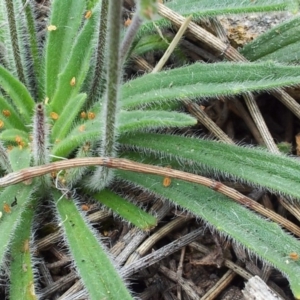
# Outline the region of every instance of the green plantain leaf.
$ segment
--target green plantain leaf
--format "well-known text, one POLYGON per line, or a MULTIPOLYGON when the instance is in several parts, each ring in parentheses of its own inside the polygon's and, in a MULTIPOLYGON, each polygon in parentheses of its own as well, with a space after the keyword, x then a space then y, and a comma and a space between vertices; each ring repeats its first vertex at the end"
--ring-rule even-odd
POLYGON ((260 60, 270 60, 287 63, 299 63, 300 59, 300 42, 298 37, 300 33, 300 17, 298 16, 275 27, 263 34, 258 37, 253 41, 244 46, 240 51, 247 59, 251 61, 260 60))
POLYGON ((71 51, 68 55, 69 59, 65 66, 61 71, 55 78, 57 82, 57 87, 54 93, 53 98, 50 98, 50 105, 53 111, 59 114, 61 113, 71 98, 76 96, 79 91, 84 80, 89 67, 90 60, 93 48, 93 40, 97 22, 98 14, 93 13, 91 17, 85 20, 85 23, 81 31, 78 36, 74 42, 74 46, 71 51))
POLYGON ((182 162, 182 165, 188 165, 196 171, 217 175, 222 175, 257 186, 263 187, 279 194, 287 195, 295 198, 300 199, 300 164, 298 160, 282 155, 271 154, 265 150, 242 147, 220 143, 213 141, 172 135, 158 134, 153 133, 141 134, 132 135, 128 135, 120 138, 119 142, 135 149, 144 153, 154 153, 159 157, 169 157, 182 162))
POLYGON ((0 210, 4 212, 0 221, 1 238, 0 249, 0 265, 2 265, 5 253, 8 251, 8 247, 11 239, 13 237, 17 227, 20 224, 22 213, 26 208, 27 204, 30 199, 33 189, 31 185, 26 185, 22 183, 10 186, 3 189, 0 194, 0 210), (11 212, 5 212, 4 207, 5 204, 9 206, 11 212), (10 207, 13 202, 17 201, 17 204, 12 207, 10 207))
POLYGON ((137 206, 131 203, 114 193, 106 189, 98 193, 93 195, 93 197, 117 214, 137 227, 143 230, 148 231, 157 225, 157 219, 153 216, 144 211, 137 206))
POLYGON ((10 251, 11 255, 13 258, 10 265, 10 299, 17 299, 30 300, 35 299, 35 290, 33 269, 33 265, 31 261, 30 244, 31 231, 31 227, 34 215, 34 209, 37 204, 37 199, 31 201, 25 210, 22 214, 21 219, 21 224, 17 228, 11 244, 10 251))
POLYGON ((58 212, 60 216, 61 220, 65 220, 61 223, 65 234, 65 238, 69 244, 71 253, 84 286, 88 292, 91 299, 132 299, 122 280, 116 270, 103 247, 99 242, 97 235, 94 231, 91 226, 84 221, 83 217, 79 212, 73 200, 66 199, 65 197, 61 197, 59 192, 55 190, 54 195, 58 212))
POLYGON ((8 102, 8 100, 0 96, 1 117, 1 121, 4 122, 3 129, 9 129, 13 128, 25 131, 29 130, 25 127, 24 123, 20 117, 20 116, 13 106, 8 102))
POLYGON ((24 85, 14 76, 4 68, 0 64, 0 86, 10 97, 13 103, 17 109, 20 115, 25 121, 27 125, 30 124, 33 113, 35 103, 30 94, 24 85))
POLYGON ((136 110, 132 111, 122 111, 120 115, 119 128, 121 133, 129 132, 146 129, 164 128, 193 126, 197 123, 196 119, 186 114, 177 112, 159 111, 136 110))
POLYGON ((247 91, 258 91, 267 90, 272 88, 300 84, 300 67, 294 66, 286 66, 269 62, 261 63, 227 63, 205 64, 197 63, 184 67, 153 74, 148 74, 123 84, 122 91, 123 98, 122 105, 123 110, 151 103, 158 102, 171 101, 190 98, 194 99, 201 97, 215 97, 219 95, 237 95, 247 91))
POLYGON ((256 255, 282 272, 288 278, 290 285, 295 297, 299 298, 300 294, 300 261, 296 261, 288 260, 289 254, 299 249, 300 243, 297 239, 282 230, 278 224, 265 220, 253 212, 224 196, 206 187, 189 183, 179 180, 172 180, 172 184, 167 188, 161 184, 162 180, 160 176, 150 175, 142 176, 138 173, 128 172, 117 170, 116 175, 125 180, 141 187, 165 199, 169 199, 174 203, 191 212, 205 221, 222 235, 228 236, 256 255))
POLYGON ((86 2, 85 0, 68 0, 64 1, 53 1, 51 10, 52 12, 48 26, 55 26, 48 32, 48 36, 46 46, 45 66, 46 82, 45 89, 46 87, 46 95, 51 100, 54 94, 57 84, 57 76, 63 69, 68 61, 73 46, 73 42, 78 33, 84 13, 86 2))

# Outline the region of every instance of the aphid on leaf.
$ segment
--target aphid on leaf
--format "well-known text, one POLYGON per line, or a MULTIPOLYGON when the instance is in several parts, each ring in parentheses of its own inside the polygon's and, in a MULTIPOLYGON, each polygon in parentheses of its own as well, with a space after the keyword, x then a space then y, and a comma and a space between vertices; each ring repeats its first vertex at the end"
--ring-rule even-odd
POLYGON ((88 211, 90 207, 88 206, 90 205, 83 204, 82 206, 81 204, 81 209, 84 211, 88 211))
POLYGON ((76 78, 74 77, 73 76, 70 82, 70 84, 71 86, 75 86, 76 82, 76 78))
POLYGON ((8 205, 10 204, 4 203, 3 208, 4 212, 7 213, 11 213, 11 207, 8 205))
POLYGON ((90 120, 94 119, 96 115, 95 114, 94 112, 88 112, 88 119, 90 120))
POLYGON ((56 112, 51 112, 50 115, 51 119, 56 120, 60 117, 59 116, 56 112))
POLYGON ((12 113, 8 110, 3 110, 2 113, 5 117, 9 117, 11 114, 12 113))
POLYGON ((80 117, 83 119, 85 119, 87 116, 86 112, 82 111, 80 114, 80 117))
POLYGON ((163 182, 163 186, 165 187, 169 187, 171 184, 171 178, 169 177, 164 177, 163 182))
POLYGON ((129 18, 124 22, 124 26, 127 27, 131 24, 132 20, 129 18))
POLYGON ((0 211, 0 220, 2 217, 3 213, 0 211))
POLYGON ((81 127, 80 125, 78 130, 81 132, 85 131, 85 125, 81 125, 81 127))
POLYGON ((27 253, 25 252, 29 252, 29 239, 27 239, 23 241, 22 250, 22 252, 27 253))
POLYGON ((85 15, 85 19, 89 19, 92 15, 92 11, 90 10, 88 10, 85 15))
POLYGON ((49 25, 47 28, 48 31, 53 31, 57 30, 57 27, 54 25, 49 25))
POLYGON ((47 96, 44 101, 45 105, 48 105, 49 99, 47 96))
POLYGON ((21 137, 17 135, 15 138, 15 141, 19 144, 22 142, 22 138, 21 137))
POLYGON ((0 122, 0 129, 4 127, 4 123, 1 119, 0 122))
POLYGON ((295 252, 291 252, 289 255, 290 259, 294 260, 295 261, 299 260, 299 254, 295 252))

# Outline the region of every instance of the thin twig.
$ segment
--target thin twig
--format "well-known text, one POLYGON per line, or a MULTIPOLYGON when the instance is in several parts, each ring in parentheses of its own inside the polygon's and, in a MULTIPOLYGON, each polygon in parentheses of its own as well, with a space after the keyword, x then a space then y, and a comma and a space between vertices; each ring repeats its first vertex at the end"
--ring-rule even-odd
POLYGON ((22 169, 22 170, 8 174, 0 179, 0 187, 4 187, 10 185, 26 181, 33 178, 44 175, 48 173, 61 171, 60 170, 86 166, 93 166, 97 165, 111 168, 155 175, 166 176, 191 182, 203 185, 223 194, 243 205, 250 208, 283 226, 296 235, 300 237, 300 228, 293 223, 272 211, 267 209, 257 202, 233 189, 228 187, 220 182, 201 176, 173 169, 149 165, 128 160, 129 159, 115 158, 90 157, 88 158, 80 158, 65 160, 44 165, 22 169))

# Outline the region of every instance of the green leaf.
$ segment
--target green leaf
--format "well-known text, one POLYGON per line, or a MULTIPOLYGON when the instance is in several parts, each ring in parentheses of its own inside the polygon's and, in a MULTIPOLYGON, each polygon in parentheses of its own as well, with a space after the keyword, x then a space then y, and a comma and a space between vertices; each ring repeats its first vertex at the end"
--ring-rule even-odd
POLYGON ((287 195, 295 198, 300 199, 300 164, 297 160, 281 155, 272 154, 264 150, 224 144, 213 141, 172 135, 158 134, 153 133, 141 134, 135 134, 120 138, 119 142, 124 145, 140 150, 142 149, 143 153, 155 153, 156 156, 172 158, 181 162, 183 166, 187 165, 197 171, 216 175, 221 175, 253 185, 263 187, 279 194, 287 195))
POLYGON ((135 205, 131 203, 114 193, 106 189, 98 193, 93 195, 93 197, 117 214, 137 227, 143 230, 148 231, 157 225, 157 221, 155 217, 149 214, 141 209, 135 205))
POLYGON ((16 139, 21 138, 22 142, 24 142, 26 146, 27 145, 29 141, 29 136, 28 132, 23 131, 18 129, 8 129, 1 132, 0 137, 0 138, 2 141, 13 142, 14 144, 18 144, 17 143, 16 139))
POLYGON ((17 109, 20 115, 25 121, 25 125, 30 124, 33 113, 35 103, 34 102, 25 86, 14 76, 4 68, 0 64, 0 85, 3 89, 10 97, 14 105, 17 109))
POLYGON ((247 59, 251 61, 260 60, 270 60, 287 63, 300 63, 300 42, 298 38, 300 31, 300 17, 296 17, 273 28, 265 33, 261 35, 253 41, 244 46, 240 51, 247 59))
POLYGON ((221 95, 237 95, 247 91, 258 91, 267 90, 272 88, 300 84, 300 67, 296 66, 286 66, 269 62, 262 63, 223 63, 209 64, 197 63, 188 66, 152 74, 148 74, 128 82, 123 85, 122 90, 123 99, 122 104, 123 109, 135 107, 151 103, 158 102, 171 101, 189 98, 195 99, 201 97, 215 97, 221 95))
MULTIPOLYGON (((97 19, 98 14, 93 14, 90 18, 85 20, 85 23, 82 29, 74 43, 74 46, 70 53, 68 53, 68 62, 65 66, 65 68, 61 70, 61 73, 57 74, 55 78, 57 81, 57 87, 54 93, 53 98, 50 98, 50 104, 54 112, 60 114, 65 107, 65 106, 71 98, 76 96, 79 91, 84 80, 89 67, 90 60, 93 48, 93 41, 97 19)), ((64 42, 63 48, 65 44, 64 42)))
POLYGON ((70 247, 70 252, 74 258, 74 262, 81 277, 84 286, 88 292, 91 299, 132 299, 123 282, 112 263, 103 247, 99 242, 97 238, 97 235, 89 224, 87 224, 83 217, 79 212, 73 200, 66 199, 65 197, 60 196, 59 192, 55 191, 54 196, 59 214, 62 221, 61 224, 65 233, 65 237, 70 247))
POLYGON ((25 149, 21 149, 17 147, 15 147, 10 151, 8 153, 9 158, 13 171, 17 171, 30 166, 31 158, 31 156, 30 149, 26 148, 25 149))
POLYGON ((22 183, 10 186, 2 190, 0 197, 0 210, 2 211, 5 203, 10 206, 17 198, 17 204, 11 208, 11 213, 4 212, 0 221, 1 242, 0 245, 0 265, 2 265, 5 253, 7 252, 9 243, 15 232, 18 225, 20 224, 22 213, 26 207, 27 203, 29 200, 33 189, 31 185, 26 185, 22 183))
POLYGON ((266 220, 244 207, 224 196, 206 187, 173 179, 171 187, 165 188, 161 183, 161 177, 152 175, 143 176, 137 173, 121 171, 115 173, 121 178, 150 191, 161 197, 169 199, 174 203, 191 212, 205 221, 222 235, 228 236, 256 255, 282 272, 288 278, 290 285, 295 297, 299 298, 300 294, 300 261, 296 261, 288 260, 289 254, 298 250, 300 246, 300 242, 295 238, 281 229, 278 224, 266 220))
POLYGON ((29 300, 36 299, 35 296, 34 281, 33 266, 31 261, 31 257, 29 245, 29 241, 31 236, 31 227, 34 215, 34 209, 37 204, 37 200, 35 200, 30 202, 30 206, 28 206, 22 214, 21 219, 21 224, 17 228, 10 248, 10 252, 12 259, 10 266, 10 299, 20 299, 29 300))
MULTIPOLYGON (((83 18, 86 4, 86 0, 69 0, 63 1, 57 0, 52 3, 51 8, 52 14, 48 26, 52 25, 56 27, 56 30, 49 31, 46 46, 45 66, 46 82, 46 95, 51 100, 54 94, 57 84, 57 76, 63 69, 68 62, 73 45, 83 18)), ((74 75, 68 80, 70 81, 74 75)))
POLYGON ((59 116, 58 120, 56 120, 52 128, 51 133, 52 141, 64 139, 72 126, 77 116, 78 117, 80 110, 84 103, 86 99, 86 94, 81 93, 76 96, 70 98, 70 99, 65 105, 63 109, 61 114, 59 116))
POLYGON ((0 96, 0 103, 1 119, 4 123, 3 128, 5 129, 9 129, 13 128, 25 131, 29 130, 25 126, 23 121, 21 120, 20 116, 15 109, 9 102, 8 100, 0 96))
POLYGON ((197 120, 189 115, 182 113, 177 112, 159 111, 151 111, 136 110, 132 111, 122 111, 120 115, 120 122, 119 120, 120 132, 122 133, 135 131, 143 129, 165 128, 176 127, 181 127, 192 126, 196 124, 197 120))

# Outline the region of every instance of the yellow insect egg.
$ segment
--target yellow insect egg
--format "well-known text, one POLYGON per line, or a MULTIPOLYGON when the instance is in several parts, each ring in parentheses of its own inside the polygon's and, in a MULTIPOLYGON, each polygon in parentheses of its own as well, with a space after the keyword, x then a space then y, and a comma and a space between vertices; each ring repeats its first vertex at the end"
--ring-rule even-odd
POLYGON ((1 119, 0 122, 0 129, 4 127, 4 123, 1 119))
POLYGON ((51 119, 56 120, 60 117, 59 116, 56 112, 51 112, 50 115, 51 119))
POLYGON ((295 261, 299 260, 299 254, 298 254, 295 252, 291 252, 289 255, 290 258, 295 261))
POLYGON ((79 127, 79 131, 81 132, 85 131, 85 127, 86 126, 82 125, 80 126, 79 127))
POLYGON ((54 25, 49 25, 47 28, 48 31, 53 31, 57 30, 57 27, 54 25))
POLYGON ((5 117, 9 117, 11 114, 12 113, 8 110, 3 110, 2 113, 5 117))
POLYGON ((80 117, 83 119, 85 119, 87 116, 86 112, 82 111, 80 114, 80 117))
POLYGON ((71 86, 75 86, 76 82, 76 78, 74 77, 73 76, 70 82, 70 84, 71 86))
POLYGON ((163 186, 165 187, 169 187, 171 184, 171 178, 169 177, 164 177, 163 182, 163 186))
POLYGON ((89 19, 92 15, 92 11, 90 10, 88 10, 85 15, 85 19, 89 19))
POLYGON ((90 120, 94 119, 96 115, 95 114, 94 112, 88 112, 88 119, 90 120))

